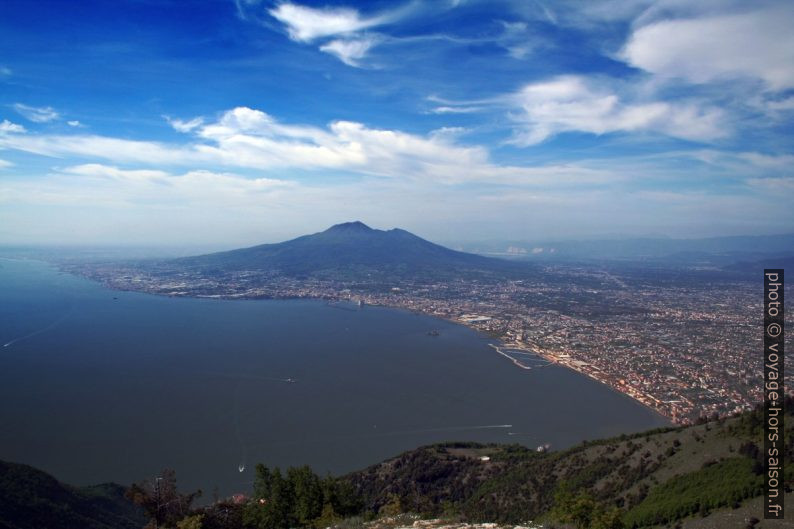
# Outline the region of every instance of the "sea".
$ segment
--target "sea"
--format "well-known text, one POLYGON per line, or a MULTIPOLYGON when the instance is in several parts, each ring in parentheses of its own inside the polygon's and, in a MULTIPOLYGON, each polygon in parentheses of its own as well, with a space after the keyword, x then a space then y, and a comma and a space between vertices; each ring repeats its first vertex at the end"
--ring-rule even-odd
POLYGON ((176 298, 113 290, 40 261, 0 259, 0 459, 35 466, 70 484, 129 483, 154 478, 163 468, 175 469, 180 490, 202 489, 205 498, 250 492, 256 462, 279 468, 309 464, 317 473, 339 475, 372 465, 418 446, 447 441, 518 443, 533 448, 547 444, 556 451, 586 440, 670 425, 666 418, 606 386, 566 368, 535 361, 536 369, 522 369, 491 346, 493 339, 458 324, 398 309, 309 300, 231 300, 176 298))

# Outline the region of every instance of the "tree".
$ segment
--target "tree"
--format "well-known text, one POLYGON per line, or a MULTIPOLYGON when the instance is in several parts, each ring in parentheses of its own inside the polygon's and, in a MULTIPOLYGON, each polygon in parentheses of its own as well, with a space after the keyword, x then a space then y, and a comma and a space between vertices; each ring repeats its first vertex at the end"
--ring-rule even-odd
POLYGON ((357 494, 355 488, 350 482, 333 478, 329 474, 326 478, 322 479, 320 484, 323 492, 323 504, 328 503, 332 505, 334 512, 343 517, 353 516, 358 514, 362 511, 364 507, 362 498, 357 494))
POLYGON ((321 486, 319 477, 307 466, 296 468, 290 468, 287 473, 287 479, 294 496, 294 503, 292 511, 293 517, 302 525, 308 525, 311 521, 320 516, 323 508, 323 491, 321 486))
POLYGON ((202 529, 239 529, 244 526, 243 521, 243 516, 244 506, 230 501, 221 501, 205 508, 202 513, 204 517, 202 521, 202 529))
POLYGON ((259 529, 286 529, 293 526, 295 520, 293 515, 294 497, 289 481, 283 478, 280 469, 276 468, 271 472, 262 472, 261 477, 265 480, 258 484, 261 492, 267 489, 268 493, 266 497, 257 498, 255 502, 248 504, 244 510, 243 517, 244 524, 259 529))
POLYGON ((624 529, 625 526, 622 520, 622 516, 623 514, 621 510, 613 507, 614 508, 608 509, 598 508, 593 518, 591 529, 624 529))
POLYGON ((202 523, 204 518, 204 514, 200 514, 196 515, 190 516, 184 518, 176 524, 176 529, 202 529, 203 525, 202 523))
POLYGON ((324 503, 320 516, 313 521, 312 524, 316 529, 323 529, 332 526, 341 520, 340 516, 335 512, 333 506, 329 503, 324 503))
POLYGON ((577 529, 623 529, 622 511, 616 507, 606 508, 599 504, 588 494, 584 491, 575 496, 568 487, 562 486, 555 495, 554 504, 552 511, 552 516, 561 522, 574 524, 577 529))
POLYGON ((270 469, 261 463, 260 463, 255 466, 255 473, 253 493, 254 498, 258 500, 261 499, 268 499, 271 493, 272 479, 272 475, 270 469))
POLYGON ((325 527, 339 518, 357 514, 363 509, 363 504, 351 484, 329 477, 321 480, 308 466, 290 467, 283 477, 279 468, 271 469, 259 463, 255 468, 254 491, 254 500, 243 507, 243 521, 246 526, 261 529, 284 529, 297 526, 308 527, 326 523, 325 527))
POLYGON ((150 520, 146 528, 158 528, 162 526, 174 526, 187 515, 194 500, 201 495, 201 490, 186 494, 180 494, 177 489, 175 471, 170 469, 162 470, 162 474, 152 480, 148 480, 133 484, 126 492, 126 497, 136 504, 142 507, 150 520))
POLYGON ((403 511, 402 503, 400 497, 394 493, 390 493, 388 496, 388 501, 384 505, 380 507, 379 514, 386 516, 395 516, 402 513, 403 511))

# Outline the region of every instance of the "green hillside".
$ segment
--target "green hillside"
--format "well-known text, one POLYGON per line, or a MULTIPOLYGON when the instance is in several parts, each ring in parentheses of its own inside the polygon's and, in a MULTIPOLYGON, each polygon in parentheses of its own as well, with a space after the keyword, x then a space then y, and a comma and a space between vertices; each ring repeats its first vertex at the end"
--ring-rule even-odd
POLYGON ((124 498, 125 490, 121 485, 109 484, 79 488, 63 484, 51 476, 30 466, 0 461, 0 529, 138 529, 147 522, 141 511, 124 498))

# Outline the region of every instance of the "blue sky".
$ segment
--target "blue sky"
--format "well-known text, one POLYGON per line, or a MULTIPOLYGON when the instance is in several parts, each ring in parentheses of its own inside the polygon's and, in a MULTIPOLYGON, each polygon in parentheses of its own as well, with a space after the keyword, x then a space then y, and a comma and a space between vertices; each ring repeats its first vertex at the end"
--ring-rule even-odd
POLYGON ((530 240, 657 235, 680 237, 794 232, 794 9, 792 2, 594 0, 590 1, 468 0, 333 2, 277 2, 257 0, 53 2, 6 0, 0 4, 0 244, 100 244, 233 246, 279 240, 357 218, 377 228, 403 227, 436 241, 530 240))

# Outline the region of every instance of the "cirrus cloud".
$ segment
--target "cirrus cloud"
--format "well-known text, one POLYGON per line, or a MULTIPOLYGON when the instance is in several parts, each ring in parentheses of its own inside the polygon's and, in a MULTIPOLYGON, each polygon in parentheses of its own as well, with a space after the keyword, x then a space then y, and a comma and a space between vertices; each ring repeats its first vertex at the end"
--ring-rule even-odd
POLYGON ((14 110, 28 120, 35 123, 45 123, 59 119, 60 119, 60 114, 51 107, 39 107, 29 106, 21 103, 17 103, 13 105, 14 110))

